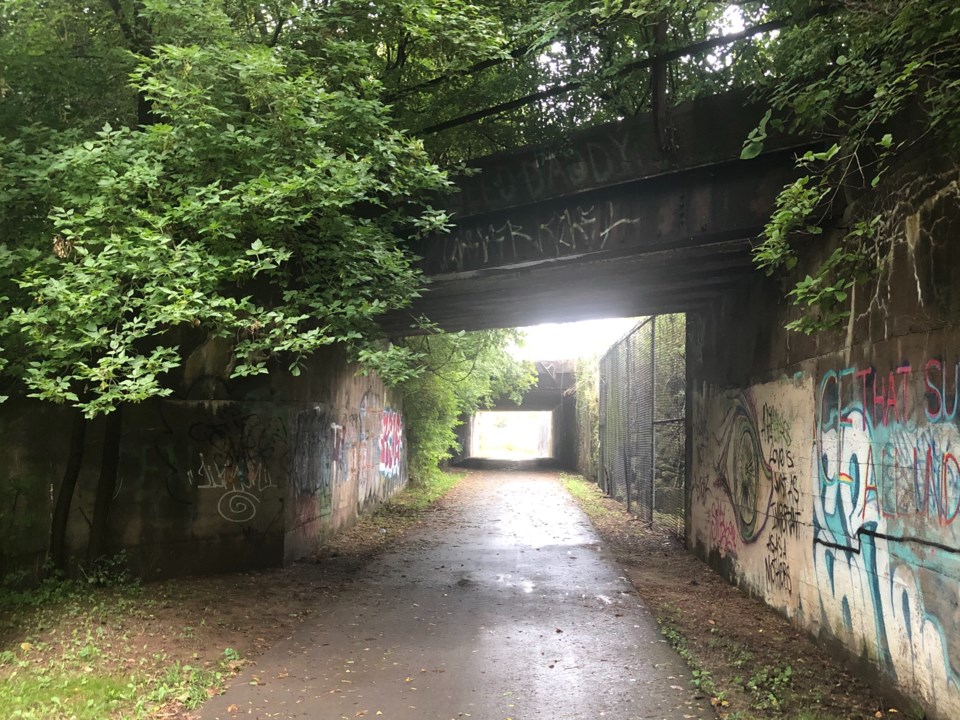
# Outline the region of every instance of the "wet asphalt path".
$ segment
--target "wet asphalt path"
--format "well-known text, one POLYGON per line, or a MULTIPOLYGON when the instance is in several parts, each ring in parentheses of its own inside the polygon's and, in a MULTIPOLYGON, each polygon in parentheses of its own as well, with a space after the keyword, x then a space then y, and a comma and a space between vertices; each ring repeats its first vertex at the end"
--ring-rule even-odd
POLYGON ((308 718, 320 720, 363 717, 386 720, 553 720, 611 718, 619 720, 713 718, 712 709, 690 689, 688 670, 660 636, 654 622, 603 548, 588 521, 550 473, 475 472, 406 540, 374 561, 335 601, 325 600, 295 634, 272 648, 234 681, 227 693, 206 703, 199 716, 204 720, 236 718, 308 718))

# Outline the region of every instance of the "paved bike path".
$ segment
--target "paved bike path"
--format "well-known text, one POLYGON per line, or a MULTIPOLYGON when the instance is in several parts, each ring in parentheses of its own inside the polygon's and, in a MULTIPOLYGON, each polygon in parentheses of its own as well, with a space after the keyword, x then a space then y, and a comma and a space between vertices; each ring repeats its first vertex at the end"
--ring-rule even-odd
POLYGON ((714 718, 711 708, 690 689, 688 669, 660 636, 655 624, 575 503, 551 473, 474 472, 408 538, 373 561, 335 601, 318 598, 318 608, 293 636, 276 645, 236 679, 226 693, 209 701, 199 713, 202 720, 301 718, 321 720, 364 717, 376 720, 563 720, 609 718, 620 720, 685 720, 714 718))

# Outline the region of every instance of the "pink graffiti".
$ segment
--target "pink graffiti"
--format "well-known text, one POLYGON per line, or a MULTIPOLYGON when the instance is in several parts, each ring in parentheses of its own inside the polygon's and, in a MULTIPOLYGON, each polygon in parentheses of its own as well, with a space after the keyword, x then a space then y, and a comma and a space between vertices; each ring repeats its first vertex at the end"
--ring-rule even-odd
POLYGON ((402 473, 403 453, 403 423, 402 416, 396 411, 388 409, 383 412, 379 444, 380 456, 379 468, 381 476, 392 477, 397 477, 402 473))
POLYGON ((727 518, 724 508, 719 502, 714 502, 710 512, 710 523, 711 535, 716 548, 723 554, 736 554, 738 546, 739 536, 734 523, 727 518))

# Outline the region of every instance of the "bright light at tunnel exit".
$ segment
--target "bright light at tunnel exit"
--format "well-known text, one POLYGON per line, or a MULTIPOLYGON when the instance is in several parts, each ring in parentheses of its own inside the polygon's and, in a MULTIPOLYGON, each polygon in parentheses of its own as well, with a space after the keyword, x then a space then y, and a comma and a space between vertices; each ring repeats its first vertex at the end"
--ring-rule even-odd
POLYGON ((470 451, 470 457, 503 460, 528 460, 552 457, 552 413, 548 411, 480 411, 474 415, 470 451))
POLYGON ((578 358, 601 354, 629 331, 636 323, 639 318, 610 318, 612 319, 591 320, 568 323, 550 324, 521 328, 525 335, 523 346, 511 348, 512 354, 519 359, 535 361, 540 360, 557 360, 578 358))

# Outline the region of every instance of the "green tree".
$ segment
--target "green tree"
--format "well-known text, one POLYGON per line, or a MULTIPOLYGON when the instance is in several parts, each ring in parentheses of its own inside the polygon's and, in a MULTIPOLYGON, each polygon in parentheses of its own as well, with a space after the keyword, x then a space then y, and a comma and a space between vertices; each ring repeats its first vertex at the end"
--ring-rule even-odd
MULTIPOLYGON (((860 2, 845 0, 831 4, 829 14, 810 14, 817 5, 804 0, 776 3, 777 10, 809 18, 784 30, 770 49, 771 67, 757 90, 772 103, 768 124, 806 135, 822 134, 830 147, 821 152, 809 152, 799 159, 800 179, 785 188, 755 254, 758 266, 770 272, 793 269, 806 240, 821 235, 825 222, 853 204, 841 230, 843 236, 824 261, 798 281, 789 293, 791 300, 806 311, 787 327, 810 334, 838 327, 849 318, 853 309, 853 288, 890 269, 891 255, 906 216, 913 212, 920 199, 912 196, 903 177, 889 177, 904 157, 932 148, 942 166, 960 161, 960 6, 951 0, 927 0, 860 2)), ((762 144, 764 128, 744 147, 747 155, 754 154, 762 144)))
POLYGON ((410 449, 408 455, 411 480, 417 482, 429 478, 457 446, 456 428, 465 418, 503 397, 511 397, 518 401, 524 391, 537 380, 532 363, 515 360, 508 352, 509 347, 521 339, 516 331, 491 330, 470 333, 443 333, 412 337, 403 341, 403 346, 418 357, 420 372, 400 384, 404 405, 404 413, 410 449))
MULTIPOLYGON (((297 373, 306 354, 332 342, 357 343, 376 336, 374 318, 383 310, 401 307, 418 288, 418 278, 400 244, 400 232, 437 230, 444 218, 424 204, 429 195, 443 189, 447 181, 418 144, 391 127, 375 81, 362 77, 330 83, 295 50, 280 52, 243 42, 223 29, 217 45, 160 45, 134 69, 134 83, 148 97, 155 122, 142 128, 106 126, 81 142, 54 137, 40 150, 21 138, 3 146, 13 172, 2 196, 7 218, 21 208, 20 237, 0 250, 10 311, 1 325, 8 347, 16 350, 16 370, 32 396, 75 404, 89 416, 110 411, 119 403, 169 393, 164 376, 180 364, 180 329, 232 340, 236 347, 235 376, 267 371, 267 360, 280 355, 291 372, 297 373)), ((213 14, 208 35, 214 35, 227 18, 213 14)))
POLYGON ((601 480, 599 469, 600 447, 600 421, 599 404, 601 388, 600 381, 600 354, 577 358, 575 364, 576 417, 578 446, 576 455, 578 464, 577 470, 587 479, 600 484, 601 480))
POLYGON ((106 121, 116 125, 135 121, 135 95, 126 81, 135 64, 135 59, 127 48, 115 17, 107 3, 78 0, 57 0, 53 2, 37 2, 33 0, 6 0, 0 7, 0 133, 10 139, 12 134, 34 124, 48 128, 98 130, 106 121))

